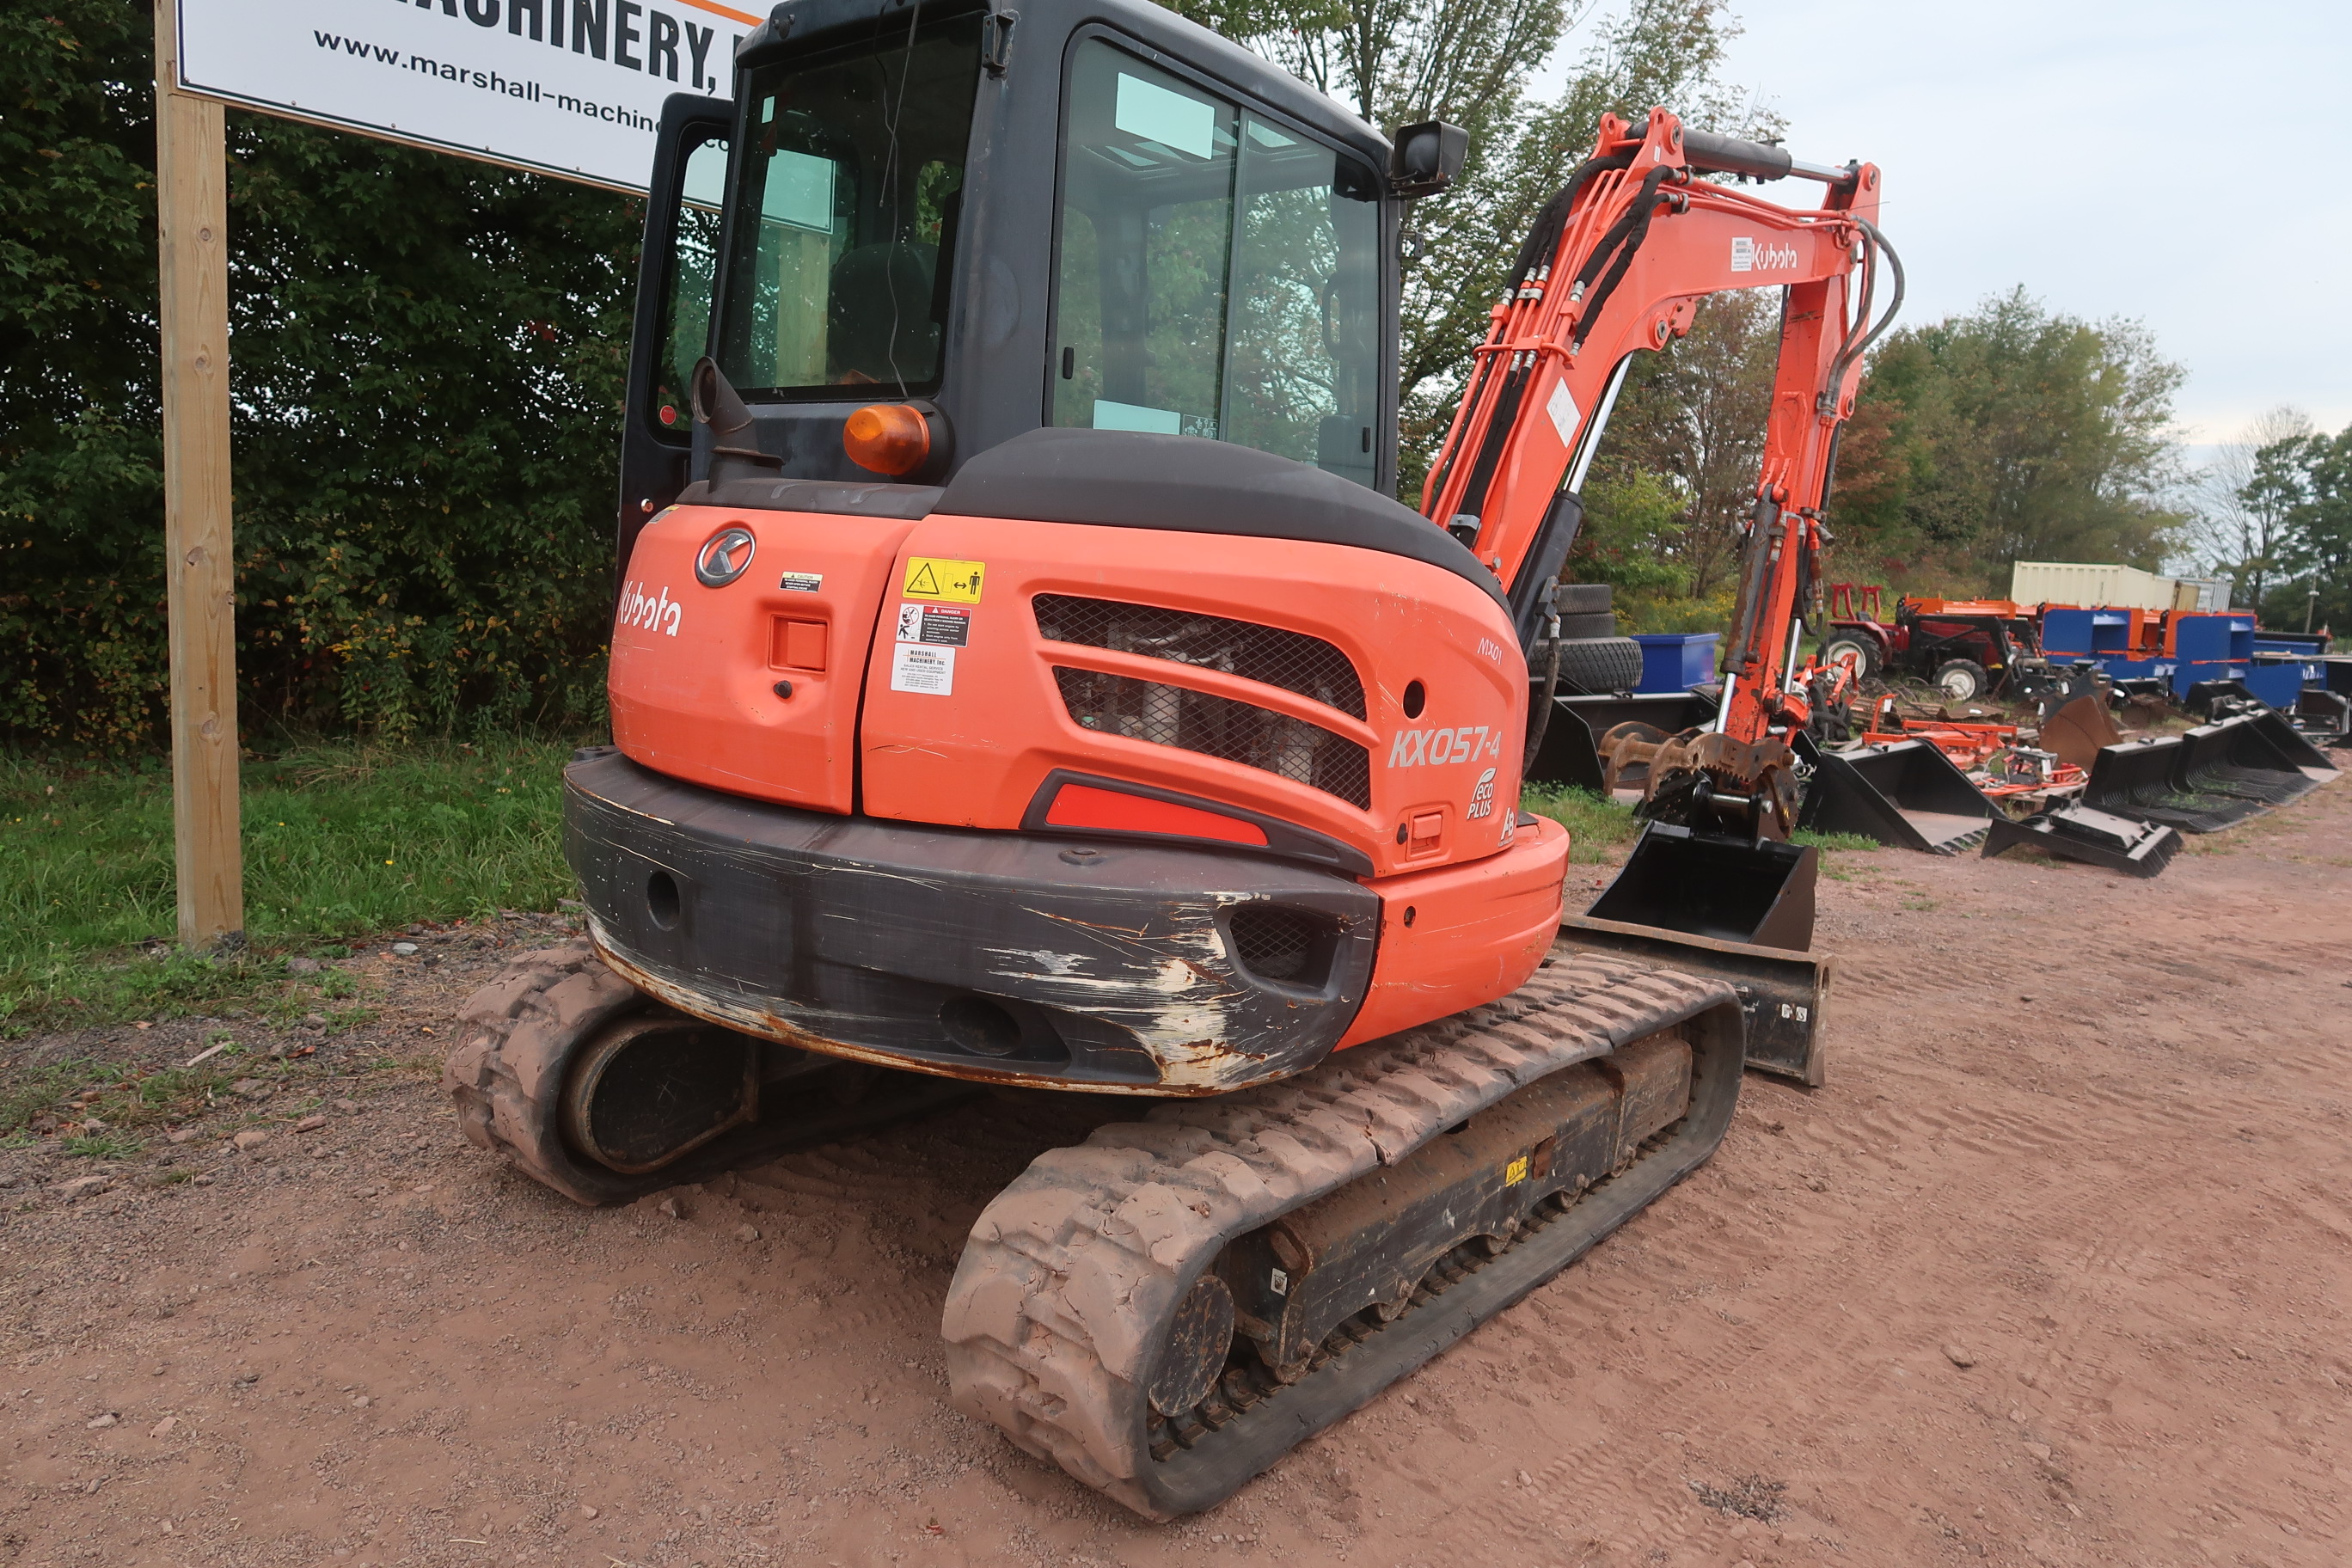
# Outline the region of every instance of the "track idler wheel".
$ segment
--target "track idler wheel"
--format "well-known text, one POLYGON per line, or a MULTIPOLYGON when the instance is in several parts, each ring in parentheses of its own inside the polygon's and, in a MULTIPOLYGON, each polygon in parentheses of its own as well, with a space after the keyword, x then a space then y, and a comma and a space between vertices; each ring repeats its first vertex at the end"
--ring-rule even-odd
POLYGON ((776 1047, 666 1007, 613 972, 584 940, 526 955, 468 999, 459 1013, 460 1040, 446 1062, 443 1079, 467 1138, 543 1184, 588 1205, 619 1203, 805 1146, 858 1135, 971 1095, 971 1086, 776 1047))
POLYGON ((531 1178, 588 1205, 624 1202, 674 1184, 676 1177, 656 1173, 690 1150, 757 1111, 757 1081, 743 1082, 744 1062, 754 1043, 663 1008, 608 968, 583 940, 527 955, 470 997, 459 1012, 460 1039, 445 1064, 444 1080, 468 1141, 499 1155, 531 1178), (732 1047, 732 1092, 682 1117, 676 1110, 630 1113, 619 1104, 620 1093, 660 1071, 652 1060, 662 1047, 689 1045, 691 1036, 718 1037, 689 1058, 724 1058, 732 1047), (664 1135, 678 1146, 661 1148, 664 1135))

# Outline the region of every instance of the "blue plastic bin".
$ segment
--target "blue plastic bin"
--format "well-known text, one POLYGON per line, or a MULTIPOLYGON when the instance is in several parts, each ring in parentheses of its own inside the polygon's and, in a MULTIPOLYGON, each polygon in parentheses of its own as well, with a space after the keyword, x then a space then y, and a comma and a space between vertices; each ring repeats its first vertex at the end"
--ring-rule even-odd
POLYGON ((1689 634, 1636 634, 1633 638, 1642 647, 1643 670, 1637 692, 1678 692, 1716 679, 1719 633, 1689 634))

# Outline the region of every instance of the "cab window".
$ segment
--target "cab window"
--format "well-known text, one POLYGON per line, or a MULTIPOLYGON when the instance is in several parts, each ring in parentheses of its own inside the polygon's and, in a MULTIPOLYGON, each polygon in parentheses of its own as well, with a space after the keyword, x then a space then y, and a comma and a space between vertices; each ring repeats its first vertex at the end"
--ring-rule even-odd
POLYGON ((1372 484, 1380 321, 1377 189, 1369 168, 1097 39, 1083 40, 1073 58, 1056 275, 1056 321, 1049 378, 1051 423, 1225 439, 1323 467, 1368 486, 1372 484))

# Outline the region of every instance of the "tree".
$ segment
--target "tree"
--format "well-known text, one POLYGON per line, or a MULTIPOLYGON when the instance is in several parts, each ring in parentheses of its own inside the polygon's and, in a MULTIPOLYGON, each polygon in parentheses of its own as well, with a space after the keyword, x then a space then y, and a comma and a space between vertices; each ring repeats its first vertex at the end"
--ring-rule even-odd
POLYGON ((2332 437, 2305 431, 2263 446, 2254 452, 2245 501, 2248 508, 2285 505, 2273 560, 2279 579, 2264 596, 2249 601, 2273 626, 2352 625, 2352 425, 2332 437))
MULTIPOLYGON (((271 721, 377 731, 587 720, 600 710, 613 461, 638 204, 605 193, 233 111, 229 116, 231 347, 241 700, 247 734, 271 721)), ((164 696, 151 22, 147 11, 101 0, 58 0, 0 17, 0 736, 116 751, 152 742, 164 696)))
POLYGON ((1576 570, 1580 580, 1607 580, 1632 590, 1648 586, 1606 566, 1609 540, 1623 531, 1618 508, 1643 495, 1627 485, 1635 471, 1663 479, 1675 500, 1673 528, 1655 531, 1651 548, 1655 559, 1672 565, 1683 596, 1703 601, 1717 595, 1732 572, 1759 476, 1778 355, 1781 290, 1754 289, 1715 296, 1701 303, 1689 335, 1664 353, 1636 354, 1586 489, 1589 538, 1580 542, 1576 570))
POLYGON ((1833 497, 1832 523, 1850 557, 1891 564, 1897 584, 1976 592, 2005 590, 2009 564, 2020 559, 2110 562, 2155 568, 2179 537, 2188 520, 2168 502, 2179 487, 2177 450, 2169 433, 2173 395, 2184 375, 2137 321, 2091 321, 2050 312, 2020 288, 1959 317, 1894 332, 1874 354, 1855 419, 1865 449, 1833 497))
POLYGON ((2233 605, 2259 605, 2281 562, 2291 509, 2300 498, 2301 458, 2284 460, 2288 450, 2313 433, 2309 417, 2293 407, 2282 406, 2263 414, 2218 449, 2212 461, 2198 475, 2193 489, 2196 510, 2191 531, 2200 563, 2210 572, 2231 578, 2233 605))

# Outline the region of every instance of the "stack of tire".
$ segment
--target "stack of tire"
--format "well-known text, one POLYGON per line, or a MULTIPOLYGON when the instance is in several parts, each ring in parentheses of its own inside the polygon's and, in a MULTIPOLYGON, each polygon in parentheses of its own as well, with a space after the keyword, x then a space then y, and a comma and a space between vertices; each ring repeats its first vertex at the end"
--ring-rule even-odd
MULTIPOLYGON (((1559 694, 1603 694, 1630 691, 1639 684, 1643 664, 1641 646, 1631 638, 1618 635, 1612 603, 1612 587, 1605 584, 1560 584, 1555 603, 1559 613, 1559 694)), ((1538 687, 1544 681, 1551 649, 1550 639, 1539 637, 1528 653, 1529 669, 1538 687)))

